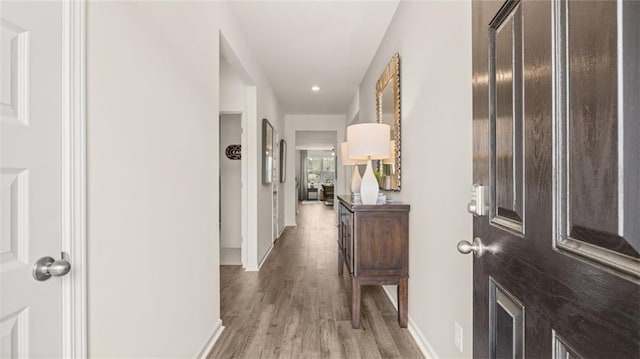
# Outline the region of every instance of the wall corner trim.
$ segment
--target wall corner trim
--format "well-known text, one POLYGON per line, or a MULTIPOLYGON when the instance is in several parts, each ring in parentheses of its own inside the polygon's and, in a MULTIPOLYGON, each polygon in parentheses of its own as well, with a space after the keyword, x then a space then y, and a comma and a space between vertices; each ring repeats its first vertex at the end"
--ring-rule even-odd
POLYGON ((215 344, 221 335, 225 328, 222 324, 222 320, 219 319, 212 334, 205 344, 205 346, 197 356, 198 359, 206 359, 211 352, 215 344))
POLYGON ((248 272, 255 271, 259 271, 262 267, 263 265, 266 261, 274 247, 272 243, 270 247, 267 251, 258 265, 250 265, 245 268, 245 271, 248 272))
MULTIPOLYGON (((411 335, 416 342, 420 350, 426 359, 440 359, 433 348, 426 339, 415 323, 409 314, 408 319, 408 329, 411 335)), ((398 309, 397 303, 392 294, 389 290, 387 286, 382 286, 383 289, 388 298, 396 310, 398 309)))
POLYGON ((273 242, 272 244, 268 250, 267 251, 267 252, 262 259, 258 266, 258 271, 262 268, 263 264, 264 264, 271 253, 274 247, 273 242))

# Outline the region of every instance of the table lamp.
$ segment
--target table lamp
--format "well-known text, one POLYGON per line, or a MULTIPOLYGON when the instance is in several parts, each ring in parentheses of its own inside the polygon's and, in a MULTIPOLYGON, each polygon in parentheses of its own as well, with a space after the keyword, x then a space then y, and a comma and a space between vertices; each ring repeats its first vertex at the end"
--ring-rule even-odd
POLYGON ((390 133, 390 126, 385 124, 373 123, 365 123, 349 126, 347 129, 347 157, 353 160, 360 161, 366 161, 366 169, 361 181, 360 192, 363 204, 376 204, 378 195, 379 184, 374 175, 371 161, 375 159, 385 159, 390 157, 390 147, 389 143, 390 133))
POLYGON ((351 193, 359 193, 361 184, 361 177, 358 165, 365 162, 360 163, 354 159, 350 159, 347 155, 348 151, 348 146, 347 142, 341 143, 341 148, 342 164, 345 166, 354 166, 351 183, 351 193))

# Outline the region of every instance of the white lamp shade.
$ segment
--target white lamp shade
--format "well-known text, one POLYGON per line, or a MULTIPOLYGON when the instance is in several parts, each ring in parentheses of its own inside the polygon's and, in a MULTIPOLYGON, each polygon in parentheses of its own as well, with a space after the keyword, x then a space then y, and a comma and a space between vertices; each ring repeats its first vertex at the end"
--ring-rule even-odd
POLYGON ((389 164, 393 165, 395 164, 396 150, 395 141, 390 141, 389 144, 390 151, 390 155, 389 158, 383 160, 383 164, 389 164))
POLYGON ((374 159, 384 159, 390 156, 389 140, 390 136, 390 126, 385 124, 373 123, 364 123, 349 126, 347 129, 347 148, 348 152, 347 157, 351 159, 361 160, 374 159))
POLYGON ((341 142, 341 151, 342 165, 347 166, 360 164, 354 159, 352 159, 348 157, 348 144, 347 142, 343 142, 342 144, 341 142))

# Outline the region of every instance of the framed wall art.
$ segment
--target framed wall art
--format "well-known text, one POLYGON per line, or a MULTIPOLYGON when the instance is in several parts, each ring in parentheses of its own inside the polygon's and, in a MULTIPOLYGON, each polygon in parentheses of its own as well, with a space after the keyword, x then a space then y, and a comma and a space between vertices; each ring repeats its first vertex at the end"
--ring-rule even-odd
POLYGON ((279 158, 280 168, 280 183, 282 183, 286 182, 286 161, 287 145, 285 141, 286 140, 280 140, 280 154, 279 158))
POLYGON ((273 127, 267 119, 265 118, 262 123, 262 184, 268 184, 272 183, 273 169, 273 164, 274 138, 273 133, 274 135, 273 127))

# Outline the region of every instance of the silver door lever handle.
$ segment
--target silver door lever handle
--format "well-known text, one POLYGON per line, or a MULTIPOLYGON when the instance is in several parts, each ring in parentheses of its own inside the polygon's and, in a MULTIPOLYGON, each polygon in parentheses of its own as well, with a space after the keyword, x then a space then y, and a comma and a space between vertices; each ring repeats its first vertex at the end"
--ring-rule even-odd
POLYGON ((55 260, 51 257, 41 257, 34 265, 33 270, 33 278, 39 281, 44 281, 48 280, 52 276, 57 277, 61 277, 69 273, 71 268, 71 264, 65 259, 55 260))
POLYGON ((462 254, 467 254, 473 252, 476 257, 480 257, 484 254, 485 248, 480 238, 477 237, 473 239, 473 243, 466 241, 462 241, 458 242, 457 247, 458 251, 462 254))

